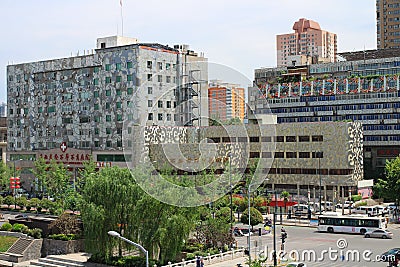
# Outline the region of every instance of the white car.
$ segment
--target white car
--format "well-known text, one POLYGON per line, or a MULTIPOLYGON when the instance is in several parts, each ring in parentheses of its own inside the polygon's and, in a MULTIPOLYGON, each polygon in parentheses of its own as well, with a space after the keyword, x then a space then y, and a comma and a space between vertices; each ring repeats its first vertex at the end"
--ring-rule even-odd
POLYGON ((292 262, 287 265, 285 266, 290 267, 307 267, 305 263, 299 262, 292 262))

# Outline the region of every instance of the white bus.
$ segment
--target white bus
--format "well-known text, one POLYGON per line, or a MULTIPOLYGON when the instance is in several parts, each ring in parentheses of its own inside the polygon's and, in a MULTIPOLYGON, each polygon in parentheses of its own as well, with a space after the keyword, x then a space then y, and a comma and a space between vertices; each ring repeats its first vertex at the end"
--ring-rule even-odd
POLYGON ((366 215, 345 215, 329 214, 325 214, 318 217, 318 232, 327 232, 332 233, 336 232, 343 233, 355 233, 364 234, 368 231, 372 231, 378 229, 387 229, 386 219, 382 217, 369 217, 366 215))

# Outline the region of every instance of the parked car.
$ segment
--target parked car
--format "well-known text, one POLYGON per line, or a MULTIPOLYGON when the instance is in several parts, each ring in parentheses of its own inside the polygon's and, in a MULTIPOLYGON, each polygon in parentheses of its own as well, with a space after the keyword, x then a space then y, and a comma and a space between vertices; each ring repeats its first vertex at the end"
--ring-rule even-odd
POLYGON ((366 238, 374 238, 391 239, 393 237, 393 233, 389 231, 380 229, 376 229, 378 230, 368 231, 366 232, 364 236, 366 238))
POLYGON ((381 261, 385 262, 389 262, 389 266, 392 267, 397 267, 399 263, 400 259, 400 248, 393 248, 380 255, 380 257, 381 261))
POLYGON ((389 211, 387 207, 379 205, 376 206, 376 207, 378 211, 378 215, 380 215, 384 216, 390 213, 389 212, 389 211))
MULTIPOLYGON (((344 208, 346 208, 350 209, 352 207, 353 203, 353 201, 345 201, 344 204, 344 208)), ((338 203, 336 206, 337 209, 341 209, 342 207, 342 203, 338 203)))

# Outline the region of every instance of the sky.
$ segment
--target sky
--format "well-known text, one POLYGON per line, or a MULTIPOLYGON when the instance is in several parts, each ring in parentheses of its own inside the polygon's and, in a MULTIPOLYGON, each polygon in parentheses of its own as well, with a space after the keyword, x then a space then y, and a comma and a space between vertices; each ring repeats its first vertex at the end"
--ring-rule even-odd
MULTIPOLYGON (((122 0, 123 36, 138 38, 140 42, 150 42, 173 46, 175 44, 188 44, 191 50, 204 53, 210 62, 223 65, 240 73, 251 82, 254 76, 254 69, 262 67, 276 67, 276 34, 293 33, 292 26, 299 18, 307 18, 318 22, 323 30, 338 34, 338 52, 345 52, 376 48, 376 33, 375 0, 209 0, 196 1, 190 0, 148 0, 144 1, 132 0, 122 0)), ((0 43, 0 102, 6 102, 6 65, 68 57, 96 47, 96 38, 108 36, 122 35, 122 24, 120 0, 0 0, 0 30, 2 37, 0 43)))

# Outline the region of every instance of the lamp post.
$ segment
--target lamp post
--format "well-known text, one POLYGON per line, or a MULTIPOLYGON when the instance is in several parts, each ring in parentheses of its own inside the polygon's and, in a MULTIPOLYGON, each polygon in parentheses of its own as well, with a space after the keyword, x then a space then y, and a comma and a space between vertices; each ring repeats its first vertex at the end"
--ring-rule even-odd
POLYGON ((321 192, 322 184, 322 178, 320 172, 320 153, 322 152, 317 152, 316 154, 318 155, 316 155, 318 158, 318 169, 319 185, 319 213, 321 216, 322 212, 322 200, 321 202, 322 194, 322 190, 321 192))
POLYGON ((233 153, 229 152, 229 179, 230 195, 230 222, 231 232, 232 230, 233 212, 232 193, 231 174, 231 169, 232 165, 231 164, 232 158, 232 154, 233 153))
POLYGON ((251 266, 251 237, 250 233, 251 229, 250 230, 251 224, 251 212, 250 214, 251 208, 251 204, 250 200, 251 194, 251 188, 252 184, 250 183, 249 182, 248 193, 248 242, 249 260, 249 266, 251 266))
POLYGON ((119 238, 124 241, 137 247, 144 253, 145 253, 146 257, 146 267, 149 267, 148 251, 139 244, 136 243, 120 235, 120 233, 113 231, 108 231, 108 234, 111 236, 119 238))

